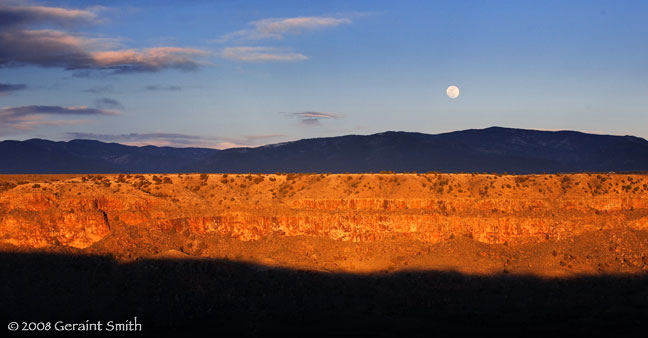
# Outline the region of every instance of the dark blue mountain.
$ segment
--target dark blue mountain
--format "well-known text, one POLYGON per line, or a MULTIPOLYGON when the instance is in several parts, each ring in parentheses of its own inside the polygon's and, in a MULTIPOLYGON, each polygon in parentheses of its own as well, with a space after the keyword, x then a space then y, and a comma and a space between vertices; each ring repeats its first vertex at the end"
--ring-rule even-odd
POLYGON ((139 172, 161 173, 166 172, 231 172, 236 173, 259 172, 269 173, 280 172, 349 172, 410 171, 528 173, 636 171, 648 170, 648 141, 637 137, 588 134, 574 131, 543 131, 492 127, 485 129, 474 129, 433 135, 408 132, 387 132, 365 136, 357 135, 309 139, 251 148, 238 148, 219 150, 199 148, 139 147, 85 140, 75 140, 67 142, 55 142, 42 140, 12 141, 0 142, 0 173, 116 173, 139 172))
POLYGON ((142 147, 128 146, 115 143, 107 143, 91 140, 74 140, 67 142, 56 142, 39 139, 32 139, 24 141, 6 141, 0 142, 0 173, 20 174, 25 173, 135 173, 142 172, 153 173, 176 172, 189 172, 194 165, 220 151, 214 149, 194 148, 181 148, 146 146, 142 147))

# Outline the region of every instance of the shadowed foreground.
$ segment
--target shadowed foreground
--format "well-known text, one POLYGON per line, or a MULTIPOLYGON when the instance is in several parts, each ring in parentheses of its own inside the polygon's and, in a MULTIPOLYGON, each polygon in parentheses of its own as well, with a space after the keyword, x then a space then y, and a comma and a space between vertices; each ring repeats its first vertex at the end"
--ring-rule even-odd
POLYGON ((360 335, 387 336, 405 333, 409 336, 460 335, 557 335, 565 336, 574 334, 642 336, 648 327, 648 275, 598 276, 564 279, 545 279, 537 277, 501 275, 481 276, 439 271, 398 272, 366 275, 325 273, 275 268, 231 261, 199 259, 195 260, 143 259, 128 263, 119 263, 108 257, 28 253, 1 253, 0 258, 0 273, 3 277, 1 292, 3 326, 12 321, 54 321, 79 322, 103 320, 123 321, 137 316, 144 332, 129 332, 129 336, 174 332, 208 332, 221 336, 351 336, 360 335))

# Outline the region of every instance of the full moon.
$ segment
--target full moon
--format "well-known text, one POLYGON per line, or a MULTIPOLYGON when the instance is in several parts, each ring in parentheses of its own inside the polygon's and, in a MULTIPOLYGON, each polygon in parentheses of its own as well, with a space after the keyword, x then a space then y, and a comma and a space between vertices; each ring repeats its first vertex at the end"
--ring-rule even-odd
POLYGON ((460 93, 459 88, 456 86, 452 85, 447 88, 446 93, 448 97, 454 99, 458 97, 460 93))

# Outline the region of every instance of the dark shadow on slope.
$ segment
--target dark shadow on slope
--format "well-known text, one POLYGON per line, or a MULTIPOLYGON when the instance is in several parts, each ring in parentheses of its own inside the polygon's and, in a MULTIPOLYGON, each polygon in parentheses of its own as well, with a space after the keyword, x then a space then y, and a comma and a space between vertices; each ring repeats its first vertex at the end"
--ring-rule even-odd
POLYGON ((368 275, 334 274, 271 268, 252 264, 214 260, 143 260, 122 265, 107 257, 40 254, 2 253, 0 257, 1 293, 0 316, 5 326, 11 321, 122 321, 137 316, 144 333, 131 333, 127 336, 182 332, 210 332, 215 336, 359 336, 420 336, 425 337, 466 335, 481 336, 574 336, 578 334, 624 336, 643 336, 648 328, 648 275, 586 277, 571 279, 544 279, 526 276, 474 276, 442 271, 410 272, 368 275))

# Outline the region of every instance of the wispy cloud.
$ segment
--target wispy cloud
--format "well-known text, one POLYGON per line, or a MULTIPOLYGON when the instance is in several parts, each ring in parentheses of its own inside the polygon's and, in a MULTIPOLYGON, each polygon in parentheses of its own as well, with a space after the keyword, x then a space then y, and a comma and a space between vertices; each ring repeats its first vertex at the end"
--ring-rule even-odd
POLYGON ((148 145, 182 147, 201 147, 221 149, 236 147, 250 147, 265 144, 262 142, 284 137, 285 135, 274 134, 260 135, 246 135, 238 138, 222 137, 212 137, 179 133, 138 133, 116 134, 103 134, 79 132, 70 132, 65 134, 70 138, 79 139, 90 139, 111 142, 117 142, 130 145, 135 145, 139 146, 148 145))
POLYGON ((322 16, 318 17, 304 17, 282 18, 271 18, 255 21, 249 23, 253 28, 234 32, 224 35, 214 42, 225 42, 238 39, 249 40, 268 39, 266 38, 281 40, 288 34, 298 34, 304 31, 310 31, 324 28, 337 26, 350 23, 350 19, 346 18, 325 17, 322 16))
POLYGON ((83 90, 83 92, 97 94, 106 93, 110 93, 114 92, 114 87, 111 85, 103 85, 101 86, 94 86, 90 88, 83 90))
POLYGON ((67 135, 72 138, 91 139, 106 141, 142 141, 156 139, 179 140, 195 140, 204 139, 203 137, 194 135, 175 133, 138 133, 116 134, 104 134, 80 132, 68 132, 67 135))
POLYGON ((104 97, 106 98, 101 98, 94 101, 94 103, 97 108, 104 109, 115 109, 122 108, 123 106, 118 100, 111 98, 110 98, 104 97))
POLYGON ((53 7, 37 6, 25 6, 17 5, 13 6, 5 5, 0 5, 0 28, 15 26, 21 26, 38 23, 48 23, 63 26, 68 26, 81 23, 89 23, 97 20, 97 16, 96 11, 101 7, 96 7, 84 10, 76 9, 69 9, 53 7))
POLYGON ((34 105, 24 106, 0 108, 0 116, 21 116, 41 114, 56 115, 115 115, 120 113, 118 111, 114 111, 95 108, 90 108, 86 106, 56 106, 34 105))
POLYGON ((36 129, 36 128, 45 126, 52 127, 69 126, 86 124, 92 121, 88 119, 59 120, 48 120, 42 117, 32 117, 34 118, 25 119, 11 123, 4 123, 0 120, 0 135, 9 134, 14 133, 20 131, 27 131, 36 129))
POLYGON ((143 88, 146 90, 151 91, 178 91, 182 90, 182 86, 172 85, 149 85, 143 88))
POLYGON ((60 67, 69 70, 86 69, 111 70, 116 73, 145 72, 153 72, 165 69, 173 68, 187 71, 196 69, 200 63, 194 57, 208 55, 205 51, 189 48, 167 47, 105 51, 90 51, 91 45, 96 44, 96 40, 70 34, 54 30, 21 30, 19 31, 0 32, 0 66, 8 67, 12 66, 33 65, 45 67, 60 67))
POLYGON ((6 95, 12 92, 25 89, 28 87, 24 84, 12 84, 0 83, 0 96, 6 95))
MULTIPOLYGON (((314 16, 310 17, 271 18, 249 22, 251 29, 241 30, 226 34, 211 42, 223 43, 231 41, 236 42, 265 39, 283 40, 285 36, 299 34, 306 31, 311 31, 351 23, 350 18, 344 18, 321 16, 314 16)), ((259 46, 239 46, 235 47, 227 47, 222 50, 220 56, 225 59, 250 62, 271 62, 275 61, 286 62, 307 60, 309 57, 301 53, 294 52, 287 48, 283 48, 259 46)))
POLYGON ((108 70, 114 73, 153 72, 166 69, 193 70, 205 63, 199 60, 209 52, 193 48, 171 47, 162 47, 135 49, 117 49, 119 39, 107 38, 93 38, 54 29, 27 29, 23 26, 51 24, 65 27, 70 23, 87 23, 99 20, 95 10, 84 10, 37 6, 14 6, 0 5, 0 67, 11 67, 29 65, 45 67, 58 67, 70 70, 108 70))
POLYGON ((223 49, 221 56, 226 59, 233 60, 251 62, 280 61, 286 62, 307 60, 309 58, 301 53, 295 53, 283 48, 263 47, 242 46, 240 47, 227 47, 223 49))
POLYGON ((344 116, 337 114, 333 113, 319 112, 298 112, 296 113, 281 113, 291 117, 299 119, 301 124, 308 125, 319 125, 321 120, 335 119, 339 119, 344 116))
POLYGON ((111 69, 119 73, 138 72, 153 72, 168 68, 172 68, 187 71, 197 69, 201 62, 196 61, 195 57, 200 56, 205 56, 209 53, 198 49, 173 47, 158 47, 139 50, 135 49, 111 51, 91 52, 93 62, 88 65, 80 65, 80 68, 88 68, 111 69))
POLYGON ((77 120, 47 119, 48 116, 83 116, 106 115, 115 115, 120 113, 115 110, 110 110, 94 108, 90 108, 86 106, 48 106, 33 105, 29 106, 24 106, 0 108, 0 132, 6 129, 29 130, 39 126, 50 126, 73 125, 88 122, 88 120, 77 120))

